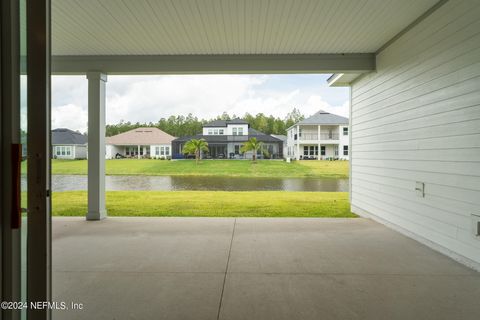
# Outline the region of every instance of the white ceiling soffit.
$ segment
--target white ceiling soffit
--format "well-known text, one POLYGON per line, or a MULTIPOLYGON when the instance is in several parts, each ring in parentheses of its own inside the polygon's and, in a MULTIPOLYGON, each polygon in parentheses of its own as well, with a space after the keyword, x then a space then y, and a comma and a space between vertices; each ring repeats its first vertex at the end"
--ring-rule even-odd
POLYGON ((349 86, 351 82, 352 82, 363 73, 333 73, 327 80, 327 84, 331 87, 340 87, 349 86))
POLYGON ((389 40, 435 4, 439 0, 52 0, 52 50, 54 56, 142 55, 186 55, 295 54, 373 53, 389 40))

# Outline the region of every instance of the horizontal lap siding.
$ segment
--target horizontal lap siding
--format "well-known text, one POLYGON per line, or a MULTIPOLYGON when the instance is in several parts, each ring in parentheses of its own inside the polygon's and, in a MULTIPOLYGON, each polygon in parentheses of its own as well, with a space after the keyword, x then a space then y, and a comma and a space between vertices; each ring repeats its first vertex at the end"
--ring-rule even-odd
POLYGON ((480 239, 473 237, 471 213, 480 214, 480 18, 480 2, 467 0, 451 0, 405 34, 377 56, 377 71, 364 77, 352 85, 352 206, 360 209, 480 264, 480 239), (425 182, 425 198, 418 197, 415 191, 415 181, 425 182))

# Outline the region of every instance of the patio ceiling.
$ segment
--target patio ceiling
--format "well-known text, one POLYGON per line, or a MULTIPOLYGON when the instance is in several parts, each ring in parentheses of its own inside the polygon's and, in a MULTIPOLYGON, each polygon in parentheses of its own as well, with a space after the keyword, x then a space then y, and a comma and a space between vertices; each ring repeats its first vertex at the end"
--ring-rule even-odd
POLYGON ((304 72, 311 68, 313 72, 363 72, 374 69, 374 53, 397 34, 436 4, 438 0, 275 0, 207 0, 203 1, 185 0, 52 0, 52 38, 53 68, 55 73, 76 73, 95 68, 102 68, 111 73, 153 73, 161 73, 164 67, 174 64, 164 72, 173 72, 180 67, 180 72, 205 72, 213 67, 208 61, 214 61, 214 72, 253 72, 272 71, 277 67, 279 72, 304 72), (273 66, 263 68, 248 67, 260 64, 271 58, 273 66), (141 67, 143 61, 148 61, 151 69, 141 67), (195 70, 195 66, 207 64, 202 70, 195 70), (298 60, 304 59, 299 65, 298 60), (327 68, 330 63, 333 67, 327 68))

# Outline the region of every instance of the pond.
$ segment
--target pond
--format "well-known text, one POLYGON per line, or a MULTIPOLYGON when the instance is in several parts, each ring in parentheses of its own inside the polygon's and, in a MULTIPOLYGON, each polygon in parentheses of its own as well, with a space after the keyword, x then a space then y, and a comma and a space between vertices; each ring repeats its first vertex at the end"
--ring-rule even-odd
MULTIPOLYGON (((268 178, 246 177, 178 176, 118 176, 106 176, 106 189, 114 191, 129 190, 148 190, 171 191, 190 190, 211 191, 273 191, 277 190, 282 191, 315 191, 338 192, 349 192, 349 179, 313 178, 268 178)), ((87 176, 83 175, 52 175, 52 187, 53 191, 64 191, 87 190, 87 176)), ((22 179, 22 188, 27 185, 24 176, 22 179)))

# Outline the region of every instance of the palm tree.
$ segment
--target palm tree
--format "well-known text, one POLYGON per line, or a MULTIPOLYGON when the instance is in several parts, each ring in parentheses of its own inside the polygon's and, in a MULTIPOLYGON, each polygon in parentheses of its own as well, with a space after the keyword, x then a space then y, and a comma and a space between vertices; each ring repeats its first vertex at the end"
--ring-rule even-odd
POLYGON ((186 154, 195 154, 196 164, 199 162, 202 150, 203 151, 208 151, 208 143, 203 139, 192 139, 186 143, 183 149, 183 153, 186 154))
POLYGON ((256 157, 258 150, 262 147, 263 143, 259 141, 255 138, 251 138, 242 146, 241 151, 242 152, 243 152, 253 151, 253 155, 252 159, 254 163, 256 161, 256 157))

